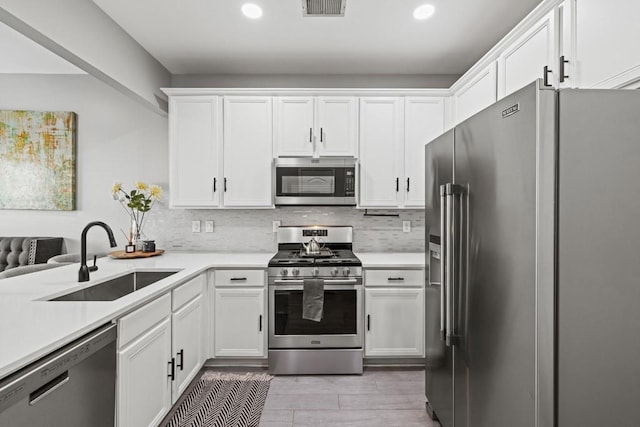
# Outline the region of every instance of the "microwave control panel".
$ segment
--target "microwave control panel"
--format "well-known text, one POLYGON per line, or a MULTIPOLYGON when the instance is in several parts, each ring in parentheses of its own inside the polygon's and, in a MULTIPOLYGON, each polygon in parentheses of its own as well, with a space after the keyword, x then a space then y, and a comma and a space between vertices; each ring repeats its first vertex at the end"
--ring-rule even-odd
POLYGON ((355 194, 355 171, 352 169, 347 169, 345 172, 345 195, 348 196, 354 196, 355 194))

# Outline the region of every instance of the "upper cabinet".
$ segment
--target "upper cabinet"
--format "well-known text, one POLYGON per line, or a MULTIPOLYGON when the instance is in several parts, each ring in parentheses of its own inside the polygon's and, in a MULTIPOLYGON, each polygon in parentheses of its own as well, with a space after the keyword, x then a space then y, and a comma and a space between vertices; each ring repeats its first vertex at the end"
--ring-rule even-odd
POLYGON ((220 179, 222 151, 222 102, 220 96, 181 96, 170 98, 169 107, 170 177, 170 207, 218 207, 220 203, 220 179))
POLYGON ((221 96, 178 96, 170 96, 169 123, 170 167, 170 207, 197 208, 236 208, 240 207, 273 208, 272 188, 272 99, 267 96, 224 96, 224 104, 221 96))
MULTIPOLYGON (((640 25, 638 25, 638 16, 640 16, 640 2, 625 0, 565 0, 571 7, 567 8, 566 21, 575 23, 572 34, 575 38, 573 46, 575 53, 575 58, 568 57, 570 61, 576 61, 575 74, 576 86, 587 88, 622 88, 640 80, 640 50, 637 46, 640 35, 640 25)), ((565 43, 571 43, 570 37, 565 37, 565 43)))
POLYGON ((498 99, 503 97, 525 86, 538 78, 543 78, 549 86, 555 86, 556 80, 556 71, 555 64, 557 56, 556 19, 555 11, 551 11, 511 44, 505 48, 498 58, 498 99))
POLYGON ((454 119, 455 123, 459 123, 492 104, 497 100, 496 62, 492 62, 483 69, 469 76, 470 78, 463 84, 455 88, 453 96, 454 119))
POLYGON ((359 206, 365 208, 381 207, 404 208, 424 208, 424 145, 439 135, 444 131, 444 97, 373 97, 360 99, 360 121, 359 206))
POLYGON ((333 96, 321 97, 291 96, 274 97, 275 108, 274 155, 278 157, 293 157, 308 156, 312 157, 329 156, 357 156, 358 108, 357 98, 333 96))
POLYGON ((272 102, 271 97, 261 96, 229 96, 224 98, 224 159, 223 198, 225 207, 273 207, 272 186, 272 102))

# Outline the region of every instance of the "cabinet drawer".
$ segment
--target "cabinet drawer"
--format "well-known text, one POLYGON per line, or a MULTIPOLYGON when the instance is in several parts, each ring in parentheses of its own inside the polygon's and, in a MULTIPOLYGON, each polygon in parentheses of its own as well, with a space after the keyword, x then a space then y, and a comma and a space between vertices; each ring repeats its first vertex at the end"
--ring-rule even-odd
POLYGON ((374 286, 383 287, 397 286, 410 287, 419 287, 424 285, 424 270, 420 269, 365 269, 364 285, 370 287, 374 286))
POLYGON ((118 324, 118 346, 121 348, 138 336, 152 327, 171 314, 171 294, 168 293, 163 296, 149 303, 135 311, 119 319, 118 324))
POLYGON ((202 274, 180 286, 172 291, 173 296, 172 301, 172 311, 176 311, 188 302, 199 295, 203 292, 206 274, 202 274))
POLYGON ((215 287, 226 286, 265 286, 265 269, 257 269, 255 270, 215 270, 215 287))

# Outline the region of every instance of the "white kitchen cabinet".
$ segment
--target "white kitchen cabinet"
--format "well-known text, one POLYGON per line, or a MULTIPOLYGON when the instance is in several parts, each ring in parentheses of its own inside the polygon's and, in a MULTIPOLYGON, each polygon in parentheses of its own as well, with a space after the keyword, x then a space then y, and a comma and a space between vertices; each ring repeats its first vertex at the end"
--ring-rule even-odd
POLYGON ((200 369, 204 362, 203 357, 204 304, 202 293, 176 311, 172 313, 172 353, 176 359, 175 376, 175 381, 172 382, 172 403, 174 403, 183 392, 200 369))
POLYGON ((360 140, 359 149, 360 153, 359 176, 359 207, 398 207, 401 201, 400 197, 401 186, 400 181, 403 170, 404 114, 404 99, 399 97, 368 97, 360 99, 360 127, 359 134, 360 140))
POLYGON ((404 169, 403 192, 404 200, 403 207, 424 207, 425 203, 424 198, 424 183, 425 179, 424 172, 424 145, 442 134, 445 128, 444 99, 436 97, 406 97, 404 111, 404 169))
POLYGON ((222 163, 222 105, 220 96, 171 96, 169 103, 170 179, 170 189, 169 194, 171 207, 218 207, 220 203, 220 185, 219 180, 222 163))
POLYGON ((365 357, 377 357, 405 356, 424 357, 424 269, 365 269, 364 274, 365 296, 365 357))
POLYGON ((117 405, 116 414, 118 427, 156 426, 171 409, 171 385, 172 381, 169 375, 171 368, 171 323, 169 297, 165 297, 163 301, 157 300, 125 317, 118 327, 124 332, 118 335, 127 335, 126 330, 129 326, 127 320, 131 319, 132 327, 136 323, 152 323, 159 319, 154 325, 123 346, 118 349, 117 405))
POLYGON ((468 77, 468 81, 459 87, 454 87, 453 101, 454 117, 454 123, 459 123, 492 104, 497 100, 496 62, 492 62, 488 66, 476 73, 468 77))
POLYGON ((276 157, 305 156, 355 156, 357 143, 357 99, 353 97, 328 96, 324 97, 300 96, 274 97, 275 106, 274 153, 276 157))
POLYGON ((203 365, 204 320, 203 313, 203 290, 206 274, 202 274, 118 320, 117 426, 156 426, 168 412, 173 404, 203 365))
POLYGON ((424 288, 403 288, 365 288, 365 309, 366 313, 365 330, 365 357, 394 356, 409 356, 420 357, 424 356, 424 288))
POLYGON ((236 288, 216 288, 215 293, 214 324, 215 357, 257 357, 264 358, 266 355, 265 351, 266 331, 267 327, 264 309, 265 305, 265 288, 252 288, 238 287, 236 288))
POLYGON ((222 186, 224 207, 273 207, 272 186, 272 104, 271 97, 261 96, 257 97, 245 96, 227 96, 224 100, 224 175, 222 186))
POLYGON ((557 46, 558 40, 556 36, 556 11, 554 9, 528 29, 525 33, 504 49, 498 58, 498 99, 512 93, 539 78, 544 78, 544 67, 548 67, 547 78, 548 85, 557 86, 557 70, 556 65, 559 58, 557 46))
POLYGON ((640 80, 640 51, 637 45, 640 38, 640 27, 637 20, 640 15, 640 2, 625 0, 577 0, 574 5, 575 25, 574 29, 576 58, 568 58, 576 62, 578 87, 589 88, 620 88, 640 80))

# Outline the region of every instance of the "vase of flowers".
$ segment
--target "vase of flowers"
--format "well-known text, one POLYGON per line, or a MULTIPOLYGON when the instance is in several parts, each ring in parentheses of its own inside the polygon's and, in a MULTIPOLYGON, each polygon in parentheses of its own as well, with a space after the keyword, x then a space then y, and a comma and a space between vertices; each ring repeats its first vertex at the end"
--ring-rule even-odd
POLYGON ((137 250, 142 250, 142 231, 145 223, 146 215, 154 205, 162 196, 162 187, 155 185, 150 185, 144 182, 138 181, 133 189, 127 192, 123 188, 121 182, 115 182, 112 188, 112 193, 113 199, 118 201, 130 217, 131 221, 131 226, 129 234, 129 244, 134 244, 137 250))

